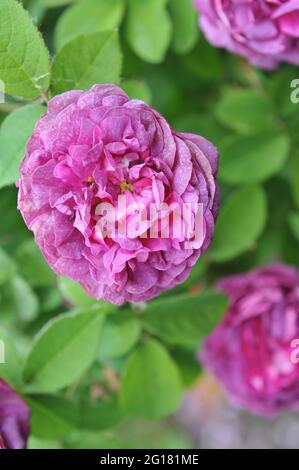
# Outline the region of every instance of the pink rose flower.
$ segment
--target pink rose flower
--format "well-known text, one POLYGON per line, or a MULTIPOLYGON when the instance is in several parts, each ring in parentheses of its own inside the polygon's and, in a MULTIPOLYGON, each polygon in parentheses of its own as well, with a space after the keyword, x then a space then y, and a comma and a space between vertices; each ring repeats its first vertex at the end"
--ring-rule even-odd
POLYGON ((200 357, 205 367, 211 371, 224 386, 235 403, 256 413, 268 416, 274 415, 283 410, 290 410, 299 408, 299 365, 292 358, 292 353, 296 352, 291 343, 299 337, 299 273, 291 267, 283 265, 274 265, 256 270, 249 273, 226 277, 219 281, 219 289, 227 293, 230 299, 230 306, 224 318, 211 335, 205 339, 200 357))
POLYGON ((34 232, 35 239, 52 269, 60 275, 68 276, 81 284, 91 296, 118 304, 128 301, 145 301, 157 295, 163 290, 173 288, 187 278, 193 265, 210 244, 213 235, 215 218, 218 210, 218 192, 216 178, 218 160, 216 148, 203 137, 175 132, 160 114, 142 101, 132 100, 119 88, 113 85, 96 85, 88 92, 74 90, 55 97, 49 102, 47 114, 40 119, 28 144, 26 156, 21 165, 18 206, 28 227, 34 232), (187 204, 192 205, 190 230, 195 228, 196 204, 202 205, 202 213, 200 229, 201 237, 192 247, 185 243, 188 237, 174 233, 178 221, 171 218, 169 236, 162 236, 163 221, 139 219, 144 207, 148 218, 150 205, 162 203, 169 205, 174 203, 180 208, 187 204), (117 226, 135 228, 121 236, 110 231, 112 221, 111 208, 115 208, 117 226), (109 204, 109 214, 97 210, 100 204, 109 204), (150 236, 147 232, 157 223, 157 237, 150 236), (119 196, 125 197, 126 205, 120 209, 119 196), (126 213, 132 206, 135 211, 126 213))
POLYGON ((200 25, 209 42, 217 47, 221 47, 245 57, 253 64, 263 69, 275 69, 280 62, 285 61, 299 66, 299 0, 194 0, 196 6, 200 13, 200 25))
POLYGON ((30 412, 27 406, 16 393, 7 383, 0 379, 0 449, 21 449, 26 447, 26 445, 29 433, 29 420, 30 412))

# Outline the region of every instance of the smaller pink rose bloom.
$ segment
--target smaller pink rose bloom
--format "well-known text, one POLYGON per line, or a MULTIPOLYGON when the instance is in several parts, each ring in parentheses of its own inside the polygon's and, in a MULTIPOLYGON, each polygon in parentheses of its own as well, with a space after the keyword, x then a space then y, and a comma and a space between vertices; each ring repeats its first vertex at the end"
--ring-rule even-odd
POLYGON ((295 351, 291 342, 299 338, 299 274, 294 268, 284 265, 273 265, 255 270, 249 273, 225 277, 218 284, 219 289, 227 293, 230 299, 230 306, 224 318, 214 331, 205 340, 201 351, 199 355, 204 365, 224 386, 235 404, 262 415, 271 416, 286 410, 299 409, 299 365, 293 359, 295 351))
POLYGON ((299 0, 194 0, 196 6, 200 13, 200 25, 202 30, 210 43, 217 47, 223 47, 231 52, 236 53, 244 57, 255 66, 265 69, 275 69, 282 60, 299 66, 299 0))
POLYGON ((95 85, 88 91, 74 90, 55 97, 49 102, 47 113, 40 119, 28 143, 26 155, 20 169, 18 206, 29 229, 34 232, 35 239, 49 264, 56 273, 69 277, 80 283, 91 296, 117 304, 146 301, 184 281, 200 256, 208 247, 212 239, 219 201, 217 180, 218 156, 216 148, 202 136, 176 132, 158 112, 140 100, 132 100, 119 88, 113 85, 95 85), (191 241, 193 232, 197 236, 191 241), (180 231, 180 227, 189 229, 180 231))
POLYGON ((0 379, 0 449, 22 449, 26 447, 30 429, 29 424, 30 411, 28 407, 19 396, 7 383, 0 379))

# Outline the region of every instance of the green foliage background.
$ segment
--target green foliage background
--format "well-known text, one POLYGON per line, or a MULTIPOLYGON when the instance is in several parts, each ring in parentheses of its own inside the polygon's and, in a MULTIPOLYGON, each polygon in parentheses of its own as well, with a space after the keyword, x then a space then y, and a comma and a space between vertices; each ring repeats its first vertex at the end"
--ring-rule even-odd
POLYGON ((291 81, 299 76, 295 68, 285 64, 273 73, 262 73, 240 58, 215 49, 208 45, 198 29, 196 12, 190 0, 23 0, 26 12, 16 0, 0 0, 0 78, 6 83, 6 102, 0 106, 0 337, 6 344, 6 364, 0 366, 0 375, 19 391, 32 409, 32 429, 29 447, 36 448, 190 447, 191 443, 173 424, 169 417, 179 406, 184 390, 196 381, 201 372, 195 356, 202 338, 212 330, 226 310, 226 297, 212 290, 219 276, 242 271, 273 261, 280 261, 299 266, 299 154, 298 147, 299 104, 290 103, 291 81), (95 83, 119 83, 132 98, 140 98, 156 108, 180 131, 199 133, 215 143, 221 152, 219 177, 222 201, 213 244, 195 267, 190 277, 184 284, 141 307, 127 305, 118 309, 103 302, 95 302, 74 282, 54 275, 46 264, 16 209, 18 168, 28 139, 38 119, 45 111, 45 102, 49 97, 72 88, 87 89, 95 83))

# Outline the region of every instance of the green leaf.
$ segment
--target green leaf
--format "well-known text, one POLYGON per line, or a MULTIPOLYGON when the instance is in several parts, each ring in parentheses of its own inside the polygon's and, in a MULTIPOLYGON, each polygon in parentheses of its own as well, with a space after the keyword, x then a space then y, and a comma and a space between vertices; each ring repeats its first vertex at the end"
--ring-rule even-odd
MULTIPOLYGON (((38 0, 47 8, 54 8, 61 7, 70 3, 80 2, 79 1, 79 0, 38 0)), ((81 2, 82 0, 80 0, 81 2)), ((84 0, 82 1, 86 1, 84 0)))
MULTIPOLYGON (((59 7, 72 3, 79 1, 79 0, 39 0, 43 6, 47 7, 48 8, 55 8, 59 7)), ((80 0, 81 1, 83 0, 80 0)))
POLYGON ((180 376, 177 368, 166 349, 159 343, 155 340, 149 340, 138 347, 130 357, 126 366, 123 378, 121 394, 121 402, 125 410, 134 415, 141 416, 150 419, 156 419, 169 414, 175 410, 179 404, 181 399, 182 387, 180 376))
POLYGON ((57 288, 57 286, 53 285, 54 286, 43 287, 39 288, 39 294, 40 308, 41 312, 50 312, 57 309, 63 304, 63 300, 62 296, 60 292, 57 288))
POLYGON ((149 1, 139 0, 129 0, 128 7, 128 12, 126 28, 126 32, 128 43, 137 55, 142 59, 148 62, 155 63, 160 63, 164 58, 171 40, 172 27, 170 18, 166 8, 168 0, 153 0, 149 1))
POLYGON ((56 276, 55 275, 48 265, 34 240, 30 239, 25 241, 17 248, 16 255, 16 259, 19 265, 20 272, 23 276, 31 285, 36 286, 47 286, 53 284, 56 276))
POLYGON ((174 127, 181 132, 192 133, 201 135, 215 143, 220 142, 227 136, 227 131, 223 129, 215 118, 212 114, 196 113, 191 113, 187 114, 178 116, 174 123, 174 127))
POLYGON ((49 85, 49 63, 48 52, 40 35, 33 23, 28 13, 24 9, 20 3, 14 0, 1 0, 0 5, 0 16, 1 20, 0 39, 0 76, 4 83, 6 93, 27 98, 32 98, 38 96, 42 90, 46 90, 49 85))
POLYGON ((53 449, 62 449, 64 448, 62 443, 58 439, 56 440, 52 440, 37 438, 33 436, 30 435, 28 441, 27 445, 27 449, 31 450, 36 449, 34 450, 41 449, 48 449, 46 450, 53 449))
POLYGON ((83 35, 77 37, 66 44, 58 53, 54 59, 52 67, 52 84, 51 88, 54 95, 72 89, 88 89, 93 85, 97 83, 118 83, 120 78, 122 58, 117 31, 107 31, 83 35))
POLYGON ((0 189, 0 211, 1 215, 0 234, 0 246, 9 253, 14 254, 17 245, 26 239, 28 239, 28 230, 19 211, 16 211, 17 201, 17 189, 12 186, 0 189))
POLYGON ((17 389, 21 388, 21 371, 22 361, 19 353, 16 349, 12 338, 12 334, 5 329, 0 326, 0 377, 6 381, 11 385, 17 389), (1 361, 4 359, 4 362, 1 361))
POLYGON ((280 134, 273 134, 265 133, 249 137, 235 137, 231 138, 223 145, 220 163, 220 178, 225 182, 231 184, 252 184, 261 182, 271 177, 279 171, 285 162, 288 156, 290 148, 290 142, 287 136, 280 134))
POLYGON ((58 277, 58 287, 64 299, 70 302, 72 305, 80 307, 87 307, 95 304, 97 301, 86 292, 80 284, 66 277, 58 277))
POLYGON ((122 422, 124 418, 124 414, 117 401, 114 399, 109 401, 107 400, 95 403, 88 400, 84 400, 80 405, 80 409, 79 426, 80 429, 89 430, 100 431, 108 429, 115 427, 122 422))
POLYGON ((225 90, 221 99, 217 105, 215 110, 216 116, 222 124, 234 130, 238 133, 245 135, 252 134, 268 130, 272 130, 276 127, 275 120, 274 108, 270 98, 266 95, 260 92, 250 89, 229 89, 231 88, 225 90))
POLYGON ((254 258, 254 262, 256 266, 262 266, 267 264, 272 261, 274 262, 281 257, 283 257, 283 252, 285 240, 285 234, 280 230, 273 230, 273 227, 267 227, 267 228, 260 238, 258 242, 257 247, 254 258))
POLYGON ((105 324, 100 346, 99 357, 103 359, 107 358, 112 359, 123 356, 131 350, 138 340, 141 332, 141 325, 139 320, 130 314, 121 311, 108 316, 105 324))
POLYGON ((213 244, 210 251, 210 255, 213 261, 220 262, 224 262, 237 256, 252 247, 255 242, 262 233, 266 223, 267 213, 266 197, 262 188, 258 186, 253 186, 240 189, 234 192, 233 194, 222 207, 216 226, 213 244))
POLYGON ((37 395, 35 396, 25 396, 24 398, 31 410, 31 434, 36 437, 47 439, 61 438, 70 433, 76 425, 78 419, 76 407, 68 400, 62 397, 51 395, 37 395))
POLYGON ((39 303, 38 298, 35 293, 25 279, 19 276, 15 276, 10 280, 9 287, 10 297, 14 307, 15 314, 19 317, 21 321, 25 322, 29 322, 33 320, 37 317, 39 308, 39 303))
POLYGON ((56 49, 59 49, 69 41, 77 36, 88 33, 93 33, 101 31, 113 30, 119 26, 123 17, 125 4, 123 0, 85 0, 75 4, 64 11, 64 13, 60 16, 55 29, 54 38, 56 49))
POLYGON ((297 208, 299 208, 299 151, 292 151, 290 160, 289 177, 290 185, 292 192, 294 202, 297 208))
POLYGON ((39 333, 34 342, 31 350, 26 360, 24 368, 24 379, 28 386, 28 392, 41 393, 53 392, 62 388, 72 383, 80 377, 88 368, 95 358, 97 350, 105 316, 105 311, 98 307, 88 310, 59 316, 49 322, 45 326, 39 333))
POLYGON ((137 99, 145 101, 147 104, 151 104, 152 99, 151 92, 151 91, 147 84, 143 81, 132 79, 128 80, 124 80, 121 84, 122 89, 126 92, 131 99, 137 99))
POLYGON ((16 266, 13 260, 7 255, 5 251, 0 248, 0 284, 4 283, 6 281, 12 277, 15 274, 16 270, 16 266))
POLYGON ((150 302, 145 312, 143 323, 145 329, 171 343, 178 344, 198 343, 204 337, 211 332, 220 320, 227 307, 227 299, 225 295, 221 293, 208 291, 198 294, 185 294, 173 297, 155 300, 150 302))
POLYGON ((73 450, 76 449, 122 449, 131 448, 127 442, 120 438, 116 435, 109 433, 99 433, 83 431, 79 431, 66 437, 64 441, 64 448, 73 450))
POLYGON ((35 105, 27 105, 16 110, 9 114, 3 122, 0 128, 0 188, 15 183, 18 178, 20 162, 25 155, 27 141, 31 135, 38 120, 45 112, 45 108, 43 106, 35 105))
POLYGON ((295 212, 292 212, 288 217, 288 223, 292 233, 298 242, 299 242, 299 213, 295 212))
POLYGON ((174 37, 173 44, 174 50, 178 53, 183 54, 191 50, 195 44, 197 39, 199 30, 198 23, 198 13, 194 7, 193 0, 171 0, 170 5, 171 10, 172 14, 173 24, 174 37))
POLYGON ((197 292, 196 288, 197 289, 201 290, 202 284, 201 280, 208 268, 208 264, 207 263, 206 258, 203 254, 198 260, 195 265, 194 264, 192 268, 188 278, 181 284, 179 285, 181 286, 186 290, 190 291, 190 289, 195 289, 193 293, 197 292))
POLYGON ((200 363, 196 356, 196 352, 191 350, 185 349, 176 349, 173 351, 171 351, 171 355, 175 361, 180 371, 184 387, 191 387, 194 383, 199 377, 201 372, 201 368, 200 363))
POLYGON ((221 67, 220 54, 218 49, 210 45, 205 39, 203 35, 201 35, 198 42, 194 48, 188 53, 182 56, 182 60, 184 64, 188 67, 189 71, 197 77, 200 81, 205 82, 210 82, 215 81, 221 79, 222 70, 221 67))
POLYGON ((38 25, 42 23, 45 16, 46 10, 45 6, 41 3, 41 0, 23 0, 23 3, 26 9, 29 13, 33 20, 34 24, 38 25))

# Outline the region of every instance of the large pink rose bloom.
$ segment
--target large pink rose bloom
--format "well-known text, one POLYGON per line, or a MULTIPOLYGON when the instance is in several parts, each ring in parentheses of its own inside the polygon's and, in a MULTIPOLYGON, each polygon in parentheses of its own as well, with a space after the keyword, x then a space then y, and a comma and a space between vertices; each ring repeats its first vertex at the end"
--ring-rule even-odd
POLYGON ((299 0, 193 0, 200 13, 200 26, 210 43, 217 47, 222 47, 245 57, 253 64, 261 68, 268 69, 275 69, 281 61, 286 61, 299 66, 299 0))
POLYGON ((235 403, 254 412, 264 415, 274 415, 283 410, 299 409, 299 366, 292 356, 297 354, 291 343, 299 337, 299 273, 293 268, 283 265, 274 265, 256 270, 249 273, 226 277, 220 281, 219 288, 229 295, 230 301, 230 306, 223 320, 214 331, 204 342, 200 357, 205 365, 224 386, 235 403))
MULTIPOLYGON (((28 227, 34 232, 35 238, 49 264, 55 272, 80 282, 91 296, 118 304, 128 301, 144 301, 156 296, 163 290, 172 288, 186 279, 193 265, 211 242, 218 203, 218 193, 215 178, 217 170, 217 152, 214 146, 203 137, 175 132, 160 114, 142 101, 132 100, 118 87, 111 85, 96 85, 89 91, 71 91, 55 97, 49 102, 47 114, 39 121, 28 144, 26 156, 22 163, 19 184, 19 208, 28 227), (153 203, 202 204, 203 212, 201 227, 202 240, 192 247, 186 246, 184 237, 168 236, 159 237, 143 236, 149 228, 149 223, 140 224, 133 236, 109 236, 97 229, 101 216, 97 211, 98 204, 105 202, 117 207, 119 195, 126 196, 127 203, 148 207, 153 203)), ((136 214, 131 214, 125 222, 132 222, 139 216, 137 207, 136 214)), ((121 210, 116 223, 123 223, 121 210)))
POLYGON ((29 422, 30 412, 28 407, 11 387, 0 378, 0 449, 21 449, 26 447, 26 445, 29 433, 29 422))

